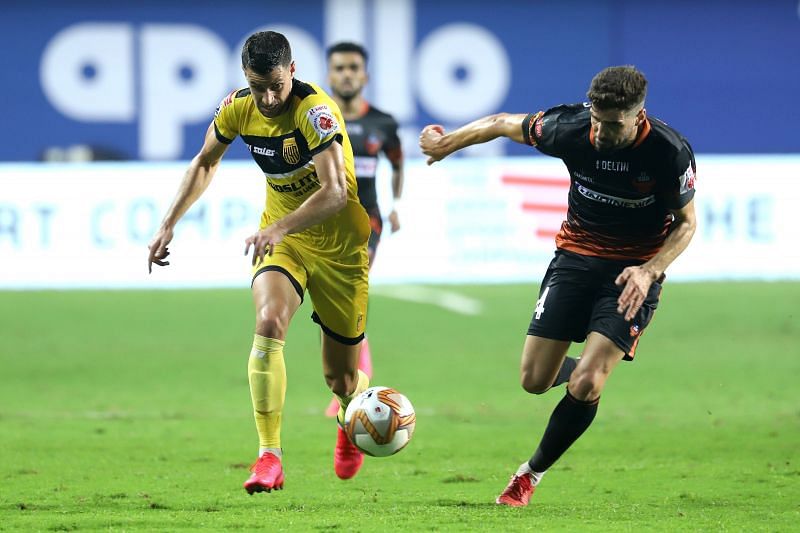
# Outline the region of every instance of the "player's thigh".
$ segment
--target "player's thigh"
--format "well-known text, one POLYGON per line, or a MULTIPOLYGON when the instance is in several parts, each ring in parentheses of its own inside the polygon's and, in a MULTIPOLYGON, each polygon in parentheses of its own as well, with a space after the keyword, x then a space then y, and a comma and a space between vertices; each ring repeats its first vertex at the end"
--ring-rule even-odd
POLYGON ((628 322, 617 310, 619 296, 623 288, 616 285, 612 277, 605 282, 593 308, 588 330, 600 333, 609 339, 624 352, 624 360, 633 360, 640 339, 646 328, 651 322, 657 308, 661 292, 661 284, 657 282, 652 283, 644 302, 634 318, 628 322))
POLYGON ((613 340, 598 332, 591 332, 587 337, 585 345, 577 366, 571 375, 568 385, 569 392, 579 400, 590 401, 600 396, 608 378, 616 366, 622 359, 625 353, 613 340))
POLYGON ((366 327, 369 282, 367 253, 365 245, 351 249, 350 253, 337 256, 321 255, 315 257, 312 273, 309 277, 307 287, 314 309, 312 317, 320 326, 324 334, 345 345, 358 345, 363 338, 366 327))
POLYGON ((528 331, 528 335, 548 339, 564 341, 584 342, 597 291, 596 274, 584 267, 582 258, 558 253, 550 264, 542 282, 528 331))
POLYGON ((270 334, 282 333, 281 338, 285 335, 285 330, 302 301, 307 281, 307 275, 300 258, 288 243, 281 243, 275 247, 272 256, 267 256, 253 268, 252 292, 256 315, 257 329, 268 329, 270 334))
POLYGON ((308 288, 314 309, 313 319, 319 324, 322 330, 322 354, 323 372, 327 382, 334 392, 341 395, 350 393, 355 388, 358 378, 357 370, 361 344, 364 336, 368 294, 368 267, 366 249, 362 246, 355 254, 335 260, 321 259, 315 263, 313 273, 309 280, 308 288))
POLYGON ((528 335, 524 344, 520 367, 520 378, 522 387, 527 391, 533 393, 539 393, 544 392, 551 387, 557 375, 571 342, 528 335))

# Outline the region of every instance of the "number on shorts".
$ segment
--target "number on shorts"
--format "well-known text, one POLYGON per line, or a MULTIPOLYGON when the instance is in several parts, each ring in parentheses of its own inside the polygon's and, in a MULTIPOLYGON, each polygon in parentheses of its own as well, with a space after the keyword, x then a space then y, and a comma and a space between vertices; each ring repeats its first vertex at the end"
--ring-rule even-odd
POLYGON ((545 310, 544 304, 549 292, 549 287, 550 286, 546 287, 541 296, 538 300, 536 304, 535 311, 535 319, 540 319, 542 314, 545 310))

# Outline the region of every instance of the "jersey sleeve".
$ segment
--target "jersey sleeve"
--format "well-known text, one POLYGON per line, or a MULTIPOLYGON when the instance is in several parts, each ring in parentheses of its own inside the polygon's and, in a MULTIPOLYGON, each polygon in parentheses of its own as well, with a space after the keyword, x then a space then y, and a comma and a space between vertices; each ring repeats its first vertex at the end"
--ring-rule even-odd
POLYGON ((559 122, 558 118, 560 114, 556 108, 545 111, 541 111, 527 115, 522 124, 523 135, 525 143, 536 148, 543 153, 552 156, 559 157, 560 155, 557 144, 559 122))
POLYGON ((696 170, 696 165, 693 153, 687 142, 685 143, 683 149, 679 151, 674 159, 669 171, 666 204, 669 209, 679 209, 683 207, 693 199, 695 192, 696 170))
POLYGON ((319 95, 310 95, 303 99, 297 109, 295 116, 297 126, 306 140, 309 149, 313 155, 322 151, 335 141, 341 143, 343 139, 342 133, 342 126, 331 102, 319 95))
POLYGON ((384 153, 393 166, 399 165, 403 158, 401 143, 398 133, 398 124, 392 117, 388 117, 386 128, 386 139, 382 147, 384 153))
POLYGON ((230 144, 240 132, 234 104, 234 100, 238 90, 234 90, 224 98, 216 109, 213 122, 216 136, 219 141, 225 144, 230 144))

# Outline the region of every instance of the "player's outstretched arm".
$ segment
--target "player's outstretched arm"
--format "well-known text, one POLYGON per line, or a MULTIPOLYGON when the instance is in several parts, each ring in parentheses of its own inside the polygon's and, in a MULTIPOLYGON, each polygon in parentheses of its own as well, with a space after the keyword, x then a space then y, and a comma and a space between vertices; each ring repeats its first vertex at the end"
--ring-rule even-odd
POLYGON ((625 268, 616 280, 616 285, 625 286, 618 300, 618 312, 624 315, 626 321, 633 319, 646 298, 651 284, 659 278, 673 261, 686 249, 696 230, 696 218, 694 204, 694 200, 690 200, 684 207, 672 211, 674 218, 670 232, 658 253, 648 261, 642 265, 625 268))
POLYGON ((490 141, 499 137, 506 137, 518 143, 524 143, 522 124, 527 114, 518 114, 500 113, 481 118, 457 129, 450 133, 445 133, 443 127, 439 125, 429 125, 422 130, 419 140, 421 151, 428 157, 427 164, 429 165, 446 157, 452 153, 465 147, 490 141))
POLYGON ((164 218, 158 231, 153 238, 149 246, 148 271, 152 272, 153 263, 162 267, 170 264, 165 260, 169 253, 167 246, 172 239, 174 228, 178 221, 207 188, 228 146, 218 140, 212 123, 207 130, 202 148, 198 154, 191 161, 173 201, 164 218))
POLYGON ((265 254, 272 255, 274 247, 287 235, 302 231, 325 220, 345 207, 347 200, 347 184, 344 163, 343 149, 340 143, 334 141, 325 149, 313 156, 316 173, 320 183, 320 188, 306 199, 297 209, 246 239, 245 255, 249 254, 249 249, 253 245, 253 265, 259 258, 263 260, 265 254))

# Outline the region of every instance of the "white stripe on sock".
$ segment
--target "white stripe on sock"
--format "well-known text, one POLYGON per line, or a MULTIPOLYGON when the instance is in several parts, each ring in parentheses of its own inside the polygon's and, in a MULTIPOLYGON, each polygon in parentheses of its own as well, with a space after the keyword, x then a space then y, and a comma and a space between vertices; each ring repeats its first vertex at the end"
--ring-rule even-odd
POLYGON ((279 458, 283 457, 282 456, 282 449, 278 448, 259 448, 259 458, 263 455, 268 452, 273 454, 279 458))

